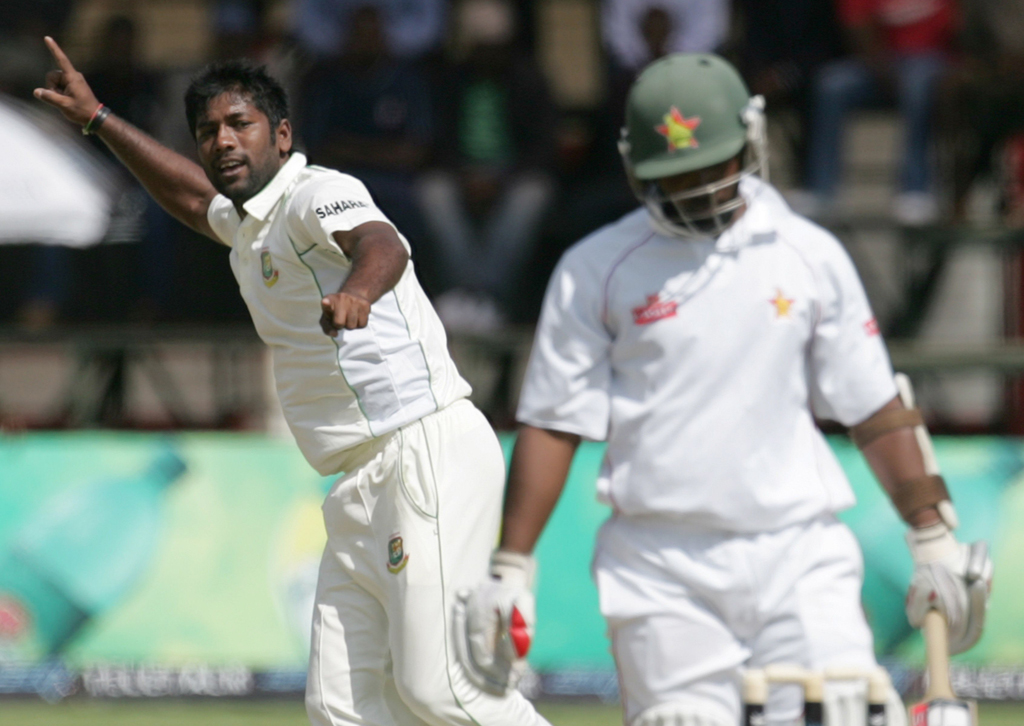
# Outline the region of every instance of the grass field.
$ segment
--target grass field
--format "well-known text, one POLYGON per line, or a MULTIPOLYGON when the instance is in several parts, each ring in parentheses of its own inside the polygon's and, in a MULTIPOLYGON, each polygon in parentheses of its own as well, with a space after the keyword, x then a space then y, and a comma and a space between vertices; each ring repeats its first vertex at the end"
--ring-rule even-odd
MULTIPOLYGON (((51 706, 32 701, 0 700, 0 725, 5 726, 308 726, 301 702, 293 701, 203 703, 196 702, 96 702, 75 700, 51 706)), ((618 726, 622 721, 618 707, 593 704, 542 703, 537 707, 556 726, 618 726)), ((1017 726, 1024 723, 1024 704, 980 704, 980 726, 1017 726)))

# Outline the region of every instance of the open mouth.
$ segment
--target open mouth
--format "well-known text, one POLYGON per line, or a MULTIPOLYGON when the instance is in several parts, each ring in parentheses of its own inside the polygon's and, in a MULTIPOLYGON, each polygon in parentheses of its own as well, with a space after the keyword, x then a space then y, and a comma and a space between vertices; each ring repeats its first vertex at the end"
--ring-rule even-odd
POLYGON ((245 167, 246 165, 243 161, 236 159, 221 160, 217 165, 217 169, 222 178, 229 179, 237 177, 245 167))

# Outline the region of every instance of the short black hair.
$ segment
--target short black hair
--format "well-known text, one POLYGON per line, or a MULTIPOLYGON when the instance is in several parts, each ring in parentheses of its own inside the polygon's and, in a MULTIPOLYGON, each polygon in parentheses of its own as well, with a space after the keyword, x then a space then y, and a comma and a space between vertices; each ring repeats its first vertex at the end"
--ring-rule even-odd
POLYGON ((248 96, 253 105, 268 118, 272 132, 289 114, 287 95, 283 87, 266 70, 265 66, 257 66, 241 59, 211 63, 194 76, 185 94, 185 109, 190 132, 194 138, 198 117, 205 112, 208 102, 225 92, 233 92, 248 96))

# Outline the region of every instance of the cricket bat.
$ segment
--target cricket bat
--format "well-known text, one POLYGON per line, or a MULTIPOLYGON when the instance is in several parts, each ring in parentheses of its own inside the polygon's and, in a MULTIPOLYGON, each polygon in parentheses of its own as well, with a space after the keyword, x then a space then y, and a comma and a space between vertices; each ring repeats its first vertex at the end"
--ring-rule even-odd
POLYGON ((926 649, 926 671, 928 675, 928 683, 922 702, 910 706, 909 717, 910 726, 978 726, 977 709, 976 702, 958 699, 952 688, 949 670, 948 630, 945 616, 937 610, 930 610, 925 616, 923 627, 926 649))

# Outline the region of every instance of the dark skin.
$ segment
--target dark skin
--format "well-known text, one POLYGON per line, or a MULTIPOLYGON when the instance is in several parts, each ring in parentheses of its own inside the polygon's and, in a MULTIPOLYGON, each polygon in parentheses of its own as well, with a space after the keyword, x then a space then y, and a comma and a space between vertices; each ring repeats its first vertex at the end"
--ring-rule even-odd
MULTIPOLYGON (((219 191, 231 200, 240 216, 245 217, 244 203, 261 191, 287 161, 292 149, 292 128, 286 118, 273 129, 267 116, 252 104, 245 94, 227 92, 210 100, 204 114, 197 119, 196 138, 200 166, 165 147, 123 119, 111 114, 96 133, 163 208, 185 225, 220 243, 206 217, 210 203, 219 191)), ((339 291, 322 298, 320 324, 326 334, 336 338, 340 330, 366 327, 371 305, 396 284, 405 270, 409 257, 394 228, 383 222, 367 222, 347 232, 333 232, 333 239, 352 262, 351 272, 339 291)), ((51 37, 44 40, 60 69, 46 74, 46 88, 36 88, 35 97, 57 108, 67 119, 84 127, 100 105, 86 81, 51 37)))
MULTIPOLYGON (((741 166, 740 154, 726 161, 709 167, 659 179, 658 183, 667 196, 684 193, 702 186, 715 183, 725 178, 739 173, 741 166)), ((711 198, 700 196, 678 202, 689 216, 698 217, 707 214, 711 206, 711 198)), ((738 192, 738 186, 728 186, 716 191, 714 195, 714 203, 719 205, 731 201, 738 192)), ((739 220, 746 208, 744 203, 733 215, 733 221, 739 220)))
MULTIPOLYGON (((563 490, 572 460, 581 440, 579 435, 522 424, 519 430, 511 461, 503 515, 500 545, 502 549, 525 554, 532 552, 563 490)), ((923 477, 927 472, 913 429, 905 428, 884 434, 863 449, 863 454, 876 477, 891 497, 899 487, 898 483, 923 477)), ((737 157, 712 167, 662 179, 658 182, 667 194, 683 193, 738 172, 740 161, 737 157)), ((936 507, 929 507, 912 514, 909 525, 920 528, 938 523, 940 519, 936 507)), ((726 188, 716 193, 718 203, 728 201, 736 192, 735 188, 726 188)), ((898 397, 888 402, 876 413, 904 407, 898 397)), ((736 219, 746 210, 742 207, 736 213, 736 219)), ((706 200, 691 200, 707 205, 706 200)))

